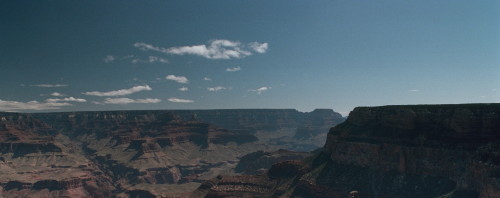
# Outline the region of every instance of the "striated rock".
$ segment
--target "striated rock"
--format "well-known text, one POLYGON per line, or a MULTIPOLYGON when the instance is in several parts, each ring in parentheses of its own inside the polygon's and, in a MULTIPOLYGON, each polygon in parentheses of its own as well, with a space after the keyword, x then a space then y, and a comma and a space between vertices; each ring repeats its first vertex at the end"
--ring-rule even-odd
POLYGON ((296 138, 304 138, 317 135, 324 132, 325 130, 342 122, 345 120, 340 114, 330 109, 315 109, 314 111, 305 113, 292 109, 229 109, 227 110, 182 110, 170 111, 186 120, 190 119, 194 119, 210 123, 223 128, 231 130, 240 130, 252 132, 263 130, 276 130, 280 128, 293 128, 308 129, 308 131, 297 131, 296 138))
POLYGON ((178 183, 181 179, 181 173, 179 169, 175 167, 171 167, 173 168, 150 168, 140 174, 144 174, 143 175, 139 177, 146 182, 152 184, 174 184, 178 183))
MULTIPOLYGON (((318 144, 311 143, 310 139, 326 135, 326 131, 320 134, 316 131, 338 123, 344 118, 330 110, 319 110, 309 113, 302 113, 295 110, 286 110, 229 110, 123 111, 82 112, 40 113, 31 114, 15 113, 0 113, 0 190, 0 194, 7 196, 32 197, 38 195, 44 197, 104 197, 123 196, 127 197, 142 196, 171 196, 184 195, 199 184, 221 173, 233 173, 241 156, 259 150, 273 150, 281 148, 296 148, 307 150, 317 148, 318 144), (294 138, 297 128, 304 126, 312 130, 306 137, 294 138), (171 194, 172 186, 186 184, 186 191, 176 191, 171 194)), ((284 150, 270 155, 266 166, 281 159, 289 159, 284 150)))
POLYGON ((57 146, 50 142, 33 143, 13 142, 1 142, 0 145, 0 152, 5 154, 6 153, 13 153, 15 158, 16 157, 23 156, 27 154, 34 153, 42 153, 55 152, 59 152, 63 151, 57 146))
POLYGON ((72 189, 82 187, 84 182, 88 181, 91 179, 89 178, 73 178, 73 179, 61 181, 53 180, 44 180, 38 181, 33 184, 31 188, 36 190, 45 189, 53 190, 72 189))
POLYGON ((272 181, 268 181, 265 176, 218 176, 218 177, 208 181, 201 185, 191 196, 192 197, 221 198, 219 197, 270 197, 273 191, 273 187, 277 184, 272 181))

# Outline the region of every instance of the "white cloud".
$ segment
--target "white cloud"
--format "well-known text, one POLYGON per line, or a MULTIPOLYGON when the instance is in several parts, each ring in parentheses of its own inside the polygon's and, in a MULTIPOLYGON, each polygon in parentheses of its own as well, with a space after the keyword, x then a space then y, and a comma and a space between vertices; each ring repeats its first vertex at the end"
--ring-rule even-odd
POLYGON ((204 77, 203 80, 207 81, 211 81, 213 79, 206 77, 204 77))
POLYGON ((191 103, 195 102, 193 100, 185 99, 181 99, 173 97, 174 98, 169 98, 168 101, 176 103, 191 103))
POLYGON ((420 92, 420 90, 418 89, 413 89, 408 91, 412 92, 420 92))
POLYGON ((188 46, 182 46, 167 48, 158 47, 153 45, 141 42, 134 43, 134 46, 139 49, 145 51, 154 51, 168 54, 179 55, 195 55, 204 57, 210 59, 220 59, 243 58, 252 55, 251 50, 252 50, 258 53, 265 53, 268 48, 268 43, 253 42, 246 45, 239 43, 241 42, 221 39, 216 40, 211 40, 206 46, 205 44, 188 46))
POLYGON ((214 87, 210 87, 206 89, 209 91, 218 92, 219 91, 228 89, 226 87, 218 86, 214 87))
POLYGON ((144 104, 157 103, 161 102, 161 100, 156 98, 136 99, 124 98, 106 98, 103 103, 106 104, 132 104, 130 103, 144 104))
POLYGON ((167 49, 167 53, 171 54, 180 55, 185 55, 185 54, 201 56, 210 59, 221 59, 242 58, 250 55, 252 53, 242 48, 243 47, 241 43, 236 41, 222 40, 212 40, 209 45, 198 45, 188 46, 172 47, 167 49))
POLYGON ((261 88, 255 89, 250 90, 248 91, 257 92, 258 94, 262 94, 261 93, 269 90, 273 87, 269 87, 265 86, 263 87, 259 87, 261 88))
POLYGON ((189 88, 187 87, 182 87, 177 90, 182 91, 184 92, 189 90, 189 88))
POLYGON ((37 84, 35 85, 31 85, 29 86, 36 87, 47 88, 62 87, 66 87, 69 85, 63 84, 37 84))
POLYGON ((31 110, 49 110, 60 109, 61 107, 68 106, 72 106, 72 104, 68 103, 47 102, 43 102, 33 101, 28 102, 8 101, 0 100, 0 111, 10 111, 31 110))
POLYGON ((134 64, 139 63, 153 63, 157 62, 162 63, 168 63, 168 60, 167 59, 155 56, 149 56, 148 59, 144 60, 140 59, 134 59, 130 62, 134 64))
POLYGON ((95 91, 87 92, 81 93, 85 95, 100 96, 120 96, 127 95, 142 91, 149 91, 153 89, 148 85, 144 85, 146 86, 135 86, 131 88, 127 89, 123 89, 114 91, 104 92, 95 91))
POLYGON ((176 82, 185 84, 189 82, 189 80, 184 76, 166 75, 168 76, 164 77, 168 80, 176 81, 176 82))
POLYGON ((51 103, 62 102, 86 102, 86 100, 81 98, 67 97, 65 98, 54 98, 48 99, 45 101, 51 103))
POLYGON ((56 97, 61 97, 66 95, 56 92, 54 92, 49 95, 56 97))
POLYGON ((168 53, 168 50, 164 48, 157 47, 150 44, 147 44, 142 42, 138 42, 134 44, 134 47, 138 48, 143 51, 155 51, 159 52, 168 53))
POLYGON ((263 43, 255 42, 251 42, 253 43, 249 43, 249 47, 255 51, 255 52, 260 53, 265 53, 267 51, 268 47, 268 43, 263 43))
POLYGON ((106 63, 112 62, 117 59, 116 58, 116 57, 112 55, 107 55, 104 59, 103 57, 103 61, 106 63))
POLYGON ((160 57, 153 56, 149 56, 148 59, 149 62, 152 63, 157 62, 164 63, 168 63, 168 60, 160 57))
POLYGON ((226 71, 229 72, 234 72, 242 70, 241 69, 241 68, 239 65, 238 67, 228 68, 226 68, 226 71))

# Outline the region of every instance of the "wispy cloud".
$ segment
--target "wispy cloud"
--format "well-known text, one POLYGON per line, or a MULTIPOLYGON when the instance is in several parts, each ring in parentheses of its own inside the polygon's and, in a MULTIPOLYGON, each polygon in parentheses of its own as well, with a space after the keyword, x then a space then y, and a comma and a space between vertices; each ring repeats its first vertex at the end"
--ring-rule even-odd
POLYGON ((56 97, 61 97, 66 95, 56 92, 54 92, 49 95, 56 97))
POLYGON ((116 57, 112 55, 107 55, 104 59, 103 57, 103 61, 106 63, 109 63, 115 61, 116 57))
POLYGON ((131 94, 142 91, 149 91, 153 89, 148 85, 144 85, 146 86, 135 86, 131 88, 127 89, 122 89, 113 91, 103 92, 95 91, 87 92, 81 93, 85 95, 100 96, 122 96, 131 94))
POLYGON ((239 65, 238 67, 226 68, 226 71, 229 72, 234 72, 242 70, 241 69, 241 68, 239 65))
POLYGON ((157 103, 161 102, 161 100, 156 98, 135 99, 127 98, 106 98, 103 103, 106 104, 122 104, 120 105, 129 104, 133 104, 131 103, 140 104, 144 104, 157 103))
POLYGON ((192 103, 195 101, 187 99, 183 99, 172 97, 174 98, 169 98, 168 101, 176 103, 192 103))
POLYGON ((217 86, 215 87, 210 87, 206 89, 209 91, 216 92, 224 90, 228 89, 227 88, 222 86, 217 86))
POLYGON ((189 88, 187 87, 182 87, 177 90, 182 91, 184 92, 189 90, 189 88))
POLYGON ((69 85, 63 84, 34 84, 36 85, 31 85, 29 86, 36 87, 47 88, 62 87, 66 87, 69 85))
POLYGON ((144 51, 154 51, 168 54, 179 55, 195 55, 204 57, 208 59, 222 59, 243 58, 252 55, 252 51, 259 53, 265 53, 268 48, 268 43, 264 43, 254 42, 245 45, 237 41, 233 41, 221 39, 216 40, 211 40, 206 46, 205 44, 188 46, 184 46, 165 48, 159 47, 149 44, 141 42, 134 43, 134 46, 144 51))
POLYGON ((0 111, 12 111, 33 110, 50 110, 59 109, 66 106, 72 106, 72 104, 68 103, 48 102, 44 102, 32 101, 28 102, 8 101, 0 100, 0 111))
POLYGON ((54 98, 48 99, 45 101, 49 103, 64 102, 86 102, 87 100, 81 98, 67 97, 65 98, 54 98))
POLYGON ((409 92, 420 92, 420 90, 418 89, 413 89, 409 90, 409 92))
POLYGON ((156 56, 149 56, 145 58, 138 57, 134 55, 120 56, 108 55, 102 59, 106 63, 110 63, 116 61, 120 61, 131 60, 129 61, 133 64, 144 63, 169 63, 168 59, 156 56))
POLYGON ((164 48, 153 46, 153 45, 141 42, 138 42, 134 44, 134 47, 138 48, 143 51, 155 51, 159 52, 168 53, 168 50, 164 48))
POLYGON ((263 86, 265 87, 261 87, 257 89, 252 89, 248 91, 259 93, 257 94, 261 94, 261 93, 269 90, 273 88, 271 87, 263 86))
POLYGON ((207 81, 211 81, 213 79, 206 77, 204 77, 203 80, 207 81))
POLYGON ((169 61, 167 59, 155 56, 149 56, 148 59, 142 60, 144 59, 139 59, 137 58, 132 60, 131 63, 135 64, 140 63, 157 63, 155 62, 163 63, 168 63, 169 61))
POLYGON ((251 42, 253 43, 249 43, 249 47, 255 51, 255 52, 260 53, 265 53, 267 51, 268 47, 268 43, 263 43, 255 42, 251 42))
POLYGON ((167 75, 165 78, 165 79, 175 81, 179 83, 181 83, 185 84, 189 82, 190 81, 186 78, 188 77, 183 76, 167 75))

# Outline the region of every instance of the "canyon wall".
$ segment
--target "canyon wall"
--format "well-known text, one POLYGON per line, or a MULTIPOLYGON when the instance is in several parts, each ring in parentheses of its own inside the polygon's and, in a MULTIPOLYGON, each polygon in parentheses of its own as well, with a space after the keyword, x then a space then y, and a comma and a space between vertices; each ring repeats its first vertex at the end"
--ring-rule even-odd
MULTIPOLYGON (((435 196, 453 191, 459 192, 476 193, 481 197, 500 197, 500 191, 500 124, 500 104, 470 104, 468 105, 428 105, 406 106, 362 107, 354 108, 346 122, 331 129, 325 147, 325 151, 330 157, 332 167, 342 167, 347 170, 356 170, 368 173, 367 181, 348 187, 363 189, 364 193, 369 196, 417 197, 427 195, 435 196)), ((337 179, 329 178, 327 173, 321 175, 319 184, 333 185, 337 179)), ((333 176, 339 176, 337 171, 325 171, 333 176)))
POLYGON ((192 194, 201 197, 233 196, 252 196, 255 191, 268 197, 347 197, 350 191, 358 191, 360 197, 397 198, 410 198, 433 197, 444 198, 473 197, 489 198, 500 197, 500 104, 468 104, 464 105, 424 105, 402 106, 358 107, 353 110, 346 121, 330 130, 323 150, 315 156, 302 161, 288 161, 277 163, 264 175, 247 176, 238 183, 232 176, 223 176, 201 187, 192 194))

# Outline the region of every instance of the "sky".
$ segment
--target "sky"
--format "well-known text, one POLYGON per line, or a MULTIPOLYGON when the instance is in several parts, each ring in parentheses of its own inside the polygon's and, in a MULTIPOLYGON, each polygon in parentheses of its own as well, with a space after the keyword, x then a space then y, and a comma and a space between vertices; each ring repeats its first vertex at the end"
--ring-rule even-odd
POLYGON ((453 0, 335 0, 324 1, 288 0, 212 0, 150 0, 146 1, 124 0, 50 0, 44 1, 32 0, 6 1, 0 1, 0 111, 32 112, 163 109, 293 108, 303 112, 319 108, 331 108, 346 116, 355 106, 368 106, 412 104, 500 103, 500 0, 471 1, 453 0))

